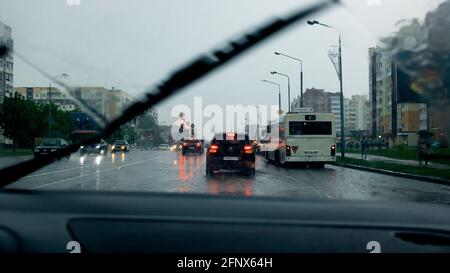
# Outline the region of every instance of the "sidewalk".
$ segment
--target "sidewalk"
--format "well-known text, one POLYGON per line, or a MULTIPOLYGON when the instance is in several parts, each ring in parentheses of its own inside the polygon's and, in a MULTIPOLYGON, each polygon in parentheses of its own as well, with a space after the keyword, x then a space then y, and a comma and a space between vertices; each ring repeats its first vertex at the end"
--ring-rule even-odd
MULTIPOLYGON (((371 155, 367 155, 367 161, 376 161, 388 163, 398 164, 412 166, 419 166, 419 162, 415 160, 408 160, 398 159, 380 156, 371 155)), ((450 165, 449 165, 434 163, 429 162, 428 165, 424 165, 424 163, 421 165, 433 168, 445 170, 448 169, 450 170, 450 165)), ((361 154, 359 153, 346 153, 345 157, 357 159, 362 159, 361 154)))

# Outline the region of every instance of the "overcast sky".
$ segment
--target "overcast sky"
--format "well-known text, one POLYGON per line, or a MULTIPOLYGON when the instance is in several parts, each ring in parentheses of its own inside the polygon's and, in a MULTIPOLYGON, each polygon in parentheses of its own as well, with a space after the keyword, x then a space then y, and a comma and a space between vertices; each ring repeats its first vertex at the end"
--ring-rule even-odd
MULTIPOLYGON (((68 84, 74 86, 93 86, 116 87, 138 96, 150 86, 161 80, 180 65, 246 29, 274 16, 286 14, 292 9, 314 2, 306 0, 145 0, 80 0, 80 6, 68 5, 77 0, 0 0, 0 20, 12 27, 15 50, 52 75, 69 73, 68 84)), ((327 55, 330 45, 336 45, 338 36, 331 30, 301 22, 232 63, 158 106, 161 121, 171 122, 170 112, 173 106, 180 103, 192 105, 194 96, 202 96, 205 104, 277 104, 277 94, 273 86, 262 83, 261 78, 281 83, 283 88, 283 108, 286 108, 286 81, 284 77, 270 75, 269 71, 274 70, 291 75, 291 97, 299 95, 299 63, 274 55, 273 51, 280 51, 304 60, 304 88, 316 87, 335 92, 340 88, 336 73, 327 55)), ((426 12, 436 7, 443 0, 347 0, 343 6, 328 10, 311 18, 332 25, 341 30, 343 37, 344 92, 346 97, 356 94, 368 94, 368 48, 375 45, 378 39, 395 31, 397 22, 403 19, 424 18, 426 12)), ((48 80, 29 67, 19 59, 15 57, 14 86, 48 86, 48 80)))

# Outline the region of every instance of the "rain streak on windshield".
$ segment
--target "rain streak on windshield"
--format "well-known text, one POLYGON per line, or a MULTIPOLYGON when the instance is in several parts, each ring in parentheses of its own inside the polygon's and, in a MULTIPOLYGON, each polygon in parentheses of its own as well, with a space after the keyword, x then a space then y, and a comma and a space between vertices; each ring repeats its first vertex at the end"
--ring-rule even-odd
POLYGON ((175 192, 247 196, 266 196, 315 199, 348 199, 386 201, 408 201, 450 204, 450 111, 450 37, 450 0, 413 0, 343 1, 297 22, 223 65, 224 56, 262 37, 267 29, 256 30, 273 22, 274 18, 287 19, 294 12, 321 2, 288 0, 166 1, 47 1, 3 0, 0 6, 0 169, 23 162, 58 156, 64 149, 48 149, 44 146, 76 145, 70 156, 65 155, 31 174, 25 173, 5 188, 21 189, 175 192), (114 131, 107 127, 133 105, 138 109, 122 123, 114 123, 114 131), (155 104, 146 100, 167 93, 173 89, 177 92, 155 104), (204 77, 206 66, 218 63, 213 72, 204 77))

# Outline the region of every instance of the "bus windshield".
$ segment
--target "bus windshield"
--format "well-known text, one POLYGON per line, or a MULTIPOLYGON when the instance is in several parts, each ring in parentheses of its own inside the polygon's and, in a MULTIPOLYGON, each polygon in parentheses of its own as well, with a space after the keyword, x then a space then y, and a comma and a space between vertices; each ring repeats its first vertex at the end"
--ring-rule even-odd
POLYGON ((332 133, 332 122, 328 121, 320 122, 313 121, 315 122, 303 121, 292 121, 290 122, 289 123, 289 135, 331 135, 332 133))

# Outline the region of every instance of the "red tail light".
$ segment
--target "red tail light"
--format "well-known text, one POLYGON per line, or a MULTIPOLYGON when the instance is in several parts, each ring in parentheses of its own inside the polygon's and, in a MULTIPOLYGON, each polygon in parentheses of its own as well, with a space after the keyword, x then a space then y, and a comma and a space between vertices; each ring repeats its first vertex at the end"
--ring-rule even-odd
POLYGON ((182 144, 184 148, 185 147, 187 146, 187 143, 184 143, 182 144))
POLYGON ((200 148, 201 144, 200 146, 200 143, 196 143, 196 147, 199 148, 200 148))
POLYGON ((245 153, 249 154, 253 153, 253 146, 251 145, 245 145, 244 148, 245 153))
POLYGON ((331 156, 335 156, 336 151, 336 147, 337 146, 333 145, 331 147, 331 156))
POLYGON ((219 146, 214 144, 210 146, 210 148, 209 152, 212 153, 217 153, 217 152, 219 148, 219 146))

